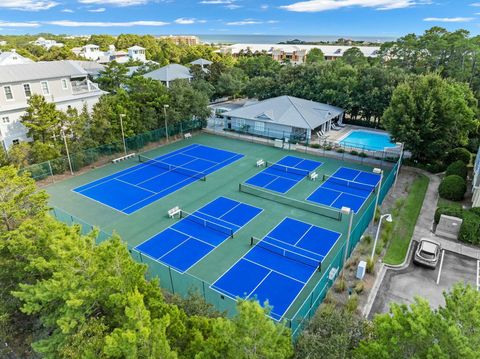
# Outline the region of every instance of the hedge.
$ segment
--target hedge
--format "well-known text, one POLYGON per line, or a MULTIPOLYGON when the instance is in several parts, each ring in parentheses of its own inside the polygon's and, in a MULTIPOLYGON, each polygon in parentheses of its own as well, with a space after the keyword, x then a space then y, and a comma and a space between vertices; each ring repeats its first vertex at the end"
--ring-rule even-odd
POLYGON ((448 165, 456 161, 461 161, 465 163, 467 166, 470 162, 471 156, 471 154, 467 149, 463 148, 457 148, 450 150, 447 154, 445 159, 445 163, 448 165))
POLYGON ((457 175, 461 177, 466 180, 468 172, 467 166, 466 165, 463 161, 459 160, 452 163, 447 167, 446 172, 446 176, 457 175))
POLYGON ((457 175, 451 175, 445 177, 442 181, 439 186, 439 193, 440 197, 446 199, 454 201, 459 201, 463 200, 467 188, 465 180, 461 177, 457 175))
POLYGON ((438 207, 435 214, 434 220, 437 225, 442 214, 443 214, 460 218, 463 220, 459 233, 458 239, 463 242, 474 244, 480 244, 480 208, 473 208, 468 210, 464 210, 460 208, 456 207, 442 206, 444 207, 438 207))

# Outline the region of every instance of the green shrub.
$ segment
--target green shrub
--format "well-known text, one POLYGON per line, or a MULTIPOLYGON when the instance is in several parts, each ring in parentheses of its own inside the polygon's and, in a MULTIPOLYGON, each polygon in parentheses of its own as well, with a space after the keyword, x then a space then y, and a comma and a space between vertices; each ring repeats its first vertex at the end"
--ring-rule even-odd
POLYGON ((342 148, 338 148, 337 150, 336 148, 336 152, 340 153, 344 153, 346 151, 342 148))
POLYGON ((354 288, 354 292, 358 294, 362 293, 364 289, 364 282, 362 281, 358 281, 360 282, 357 282, 354 288))
POLYGON ((375 259, 368 258, 367 260, 366 271, 367 273, 372 274, 374 272, 375 264, 375 259))
POLYGON ((357 155, 360 157, 364 158, 368 157, 368 154, 364 152, 361 152, 357 155))
POLYGON ((315 144, 311 144, 310 147, 313 148, 317 149, 320 148, 320 144, 314 143, 315 144))
POLYGON ((358 155, 358 151, 354 150, 351 150, 350 153, 352 155, 356 155, 354 156, 358 155))
POLYGON ((357 294, 352 294, 348 299, 345 305, 345 309, 349 312, 351 313, 355 313, 357 310, 359 302, 359 298, 357 294))
POLYGON ((465 193, 467 188, 465 180, 461 177, 457 175, 451 175, 444 178, 440 184, 439 189, 439 194, 442 198, 454 201, 459 201, 463 200, 465 193))
POLYGON ((458 207, 442 206, 444 207, 439 207, 437 208, 434 216, 434 220, 435 224, 439 224, 438 223, 442 214, 455 217, 462 218, 463 218, 463 209, 458 207))
POLYGON ((450 150, 447 154, 445 159, 445 163, 448 165, 454 162, 459 160, 463 162, 467 165, 470 163, 471 154, 467 149, 463 148, 457 148, 450 150))
POLYGON ((346 282, 343 278, 339 278, 336 282, 334 288, 335 291, 339 293, 345 291, 346 287, 346 282))
POLYGON ((462 225, 460 229, 458 239, 461 241, 472 244, 480 244, 480 216, 478 216, 474 213, 469 211, 465 211, 462 225))
POLYGON ((467 178, 468 170, 466 165, 463 161, 459 160, 452 163, 447 167, 446 172, 446 176, 457 175, 465 179, 467 178))

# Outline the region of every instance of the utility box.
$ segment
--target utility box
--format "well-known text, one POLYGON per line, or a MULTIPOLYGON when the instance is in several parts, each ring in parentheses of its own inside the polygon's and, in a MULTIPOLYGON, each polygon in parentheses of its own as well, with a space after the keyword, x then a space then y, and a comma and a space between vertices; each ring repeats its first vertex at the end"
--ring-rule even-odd
POLYGON ((367 263, 364 261, 360 261, 357 269, 356 278, 360 280, 363 280, 364 277, 366 272, 366 267, 367 263))

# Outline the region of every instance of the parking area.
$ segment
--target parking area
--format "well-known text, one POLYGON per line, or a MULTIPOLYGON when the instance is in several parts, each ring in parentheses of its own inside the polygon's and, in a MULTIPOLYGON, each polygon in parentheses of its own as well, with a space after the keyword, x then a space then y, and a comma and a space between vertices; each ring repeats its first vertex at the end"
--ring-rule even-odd
POLYGON ((387 269, 383 280, 376 297, 369 315, 370 319, 374 314, 388 312, 390 303, 401 303, 408 304, 413 303, 415 296, 421 296, 428 300, 433 308, 445 304, 442 293, 449 290, 453 285, 459 282, 465 283, 476 287, 477 283, 477 261, 473 259, 450 252, 445 251, 444 261, 439 284, 436 284, 440 265, 434 270, 418 266, 411 262, 408 267, 400 270, 387 269))

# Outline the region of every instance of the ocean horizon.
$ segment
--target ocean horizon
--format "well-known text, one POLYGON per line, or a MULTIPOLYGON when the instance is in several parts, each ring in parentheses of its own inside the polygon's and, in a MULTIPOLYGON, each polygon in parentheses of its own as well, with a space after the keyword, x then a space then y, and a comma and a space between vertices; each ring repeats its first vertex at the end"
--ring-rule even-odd
POLYGON ((396 37, 376 36, 357 36, 335 35, 264 35, 258 34, 254 35, 210 34, 204 34, 202 35, 196 35, 202 43, 229 44, 245 43, 258 44, 273 44, 295 40, 299 40, 307 42, 335 41, 341 38, 358 41, 379 42, 395 41, 396 37))

